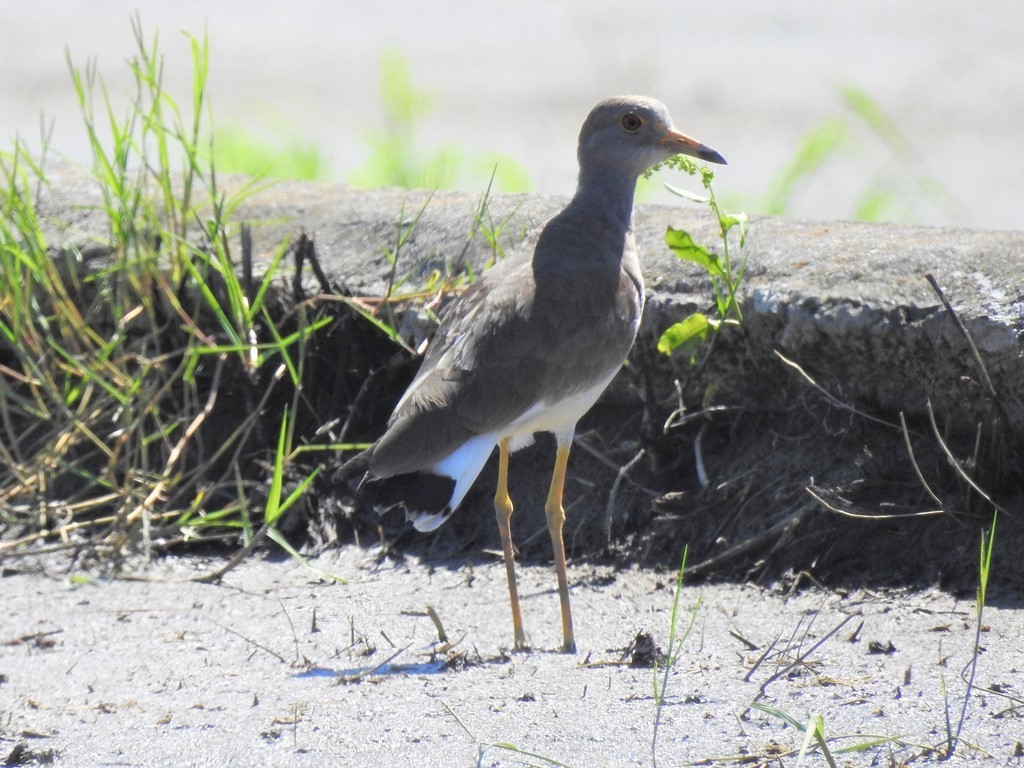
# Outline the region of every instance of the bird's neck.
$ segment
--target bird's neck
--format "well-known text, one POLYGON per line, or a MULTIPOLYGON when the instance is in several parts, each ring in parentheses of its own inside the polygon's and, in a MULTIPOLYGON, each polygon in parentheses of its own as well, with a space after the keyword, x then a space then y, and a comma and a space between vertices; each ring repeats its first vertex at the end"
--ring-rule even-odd
POLYGON ((632 229, 632 215, 635 189, 637 180, 635 173, 627 172, 613 166, 596 163, 588 163, 581 168, 577 190, 568 208, 585 211, 591 216, 599 216, 608 220, 621 232, 626 232, 632 229))

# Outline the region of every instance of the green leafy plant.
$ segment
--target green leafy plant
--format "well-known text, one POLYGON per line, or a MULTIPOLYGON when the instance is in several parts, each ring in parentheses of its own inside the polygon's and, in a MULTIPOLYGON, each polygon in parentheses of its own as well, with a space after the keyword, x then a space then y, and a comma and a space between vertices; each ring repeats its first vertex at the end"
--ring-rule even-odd
POLYGON ((492 214, 490 203, 494 178, 494 174, 477 202, 462 251, 447 261, 443 267, 434 269, 424 278, 415 274, 417 270, 404 271, 400 266, 403 249, 413 236, 415 230, 434 196, 433 192, 429 193, 412 218, 407 217, 404 201, 394 228, 395 236, 391 242, 383 242, 378 246, 389 265, 383 296, 349 304, 361 315, 394 342, 410 352, 414 352, 402 337, 397 318, 398 310, 420 309, 433 322, 439 321, 435 309, 445 295, 461 292, 478 277, 466 256, 473 242, 481 237, 486 244, 491 255, 484 265, 485 270, 506 254, 502 241, 503 234, 517 207, 497 221, 492 214))
POLYGON ((753 702, 751 708, 783 722, 804 735, 799 747, 783 754, 774 754, 776 759, 792 754, 797 756, 796 765, 804 765, 806 757, 812 754, 815 749, 819 751, 829 767, 835 768, 838 764, 834 756, 864 753, 884 746, 895 747, 908 747, 919 751, 921 755, 928 755, 934 751, 928 746, 908 741, 898 736, 891 736, 859 733, 855 735, 826 737, 825 730, 826 721, 820 713, 811 713, 803 720, 777 707, 757 702, 753 702), (842 747, 842 742, 852 742, 842 747))
POLYGON ((746 258, 735 264, 730 249, 730 234, 734 228, 739 232, 738 247, 744 247, 748 223, 746 215, 725 212, 718 203, 712 185, 714 174, 710 169, 682 156, 676 156, 662 165, 682 170, 692 176, 699 176, 708 196, 700 196, 678 187, 666 185, 671 192, 710 207, 717 222, 721 244, 721 254, 699 243, 687 231, 669 227, 666 233, 666 244, 679 259, 697 264, 705 270, 711 283, 714 302, 714 315, 697 312, 670 326, 660 336, 657 347, 664 355, 678 351, 687 354, 693 359, 697 348, 724 325, 739 325, 742 321, 742 313, 738 298, 738 291, 746 269, 746 258))
POLYGON ((918 219, 928 207, 939 212, 944 219, 963 218, 963 207, 950 192, 932 177, 912 143, 882 106, 864 90, 855 86, 845 86, 840 92, 842 112, 810 130, 801 140, 791 159, 772 180, 761 201, 752 205, 764 213, 776 215, 793 212, 795 198, 801 190, 810 186, 826 174, 828 163, 841 154, 864 150, 885 158, 878 171, 866 177, 851 214, 855 219, 870 221, 918 219))
POLYGON ((390 186, 433 189, 453 187, 466 168, 477 180, 493 173, 496 188, 506 192, 525 192, 530 186, 528 175, 522 167, 506 156, 494 153, 471 160, 458 146, 447 145, 427 154, 418 145, 418 130, 421 123, 434 109, 434 98, 414 85, 410 66, 405 56, 396 50, 388 50, 382 55, 380 89, 385 112, 385 125, 366 135, 370 153, 364 165, 348 177, 351 184, 369 187, 390 186))
POLYGON ((809 752, 812 742, 820 749, 829 768, 836 768, 837 765, 825 739, 824 720, 820 714, 816 713, 809 715, 807 721, 803 722, 789 714, 777 708, 758 703, 753 703, 752 708, 779 719, 790 725, 805 735, 797 754, 797 766, 802 765, 804 758, 809 752))
POLYGON ((239 174, 262 178, 279 178, 319 181, 329 180, 332 174, 327 157, 317 146, 284 128, 269 127, 266 133, 258 133, 240 126, 230 126, 216 129, 214 143, 216 151, 215 165, 220 172, 239 174))
MULTIPOLYGON (((988 586, 992 570, 992 558, 995 540, 996 517, 994 515, 991 528, 981 532, 979 552, 978 577, 975 605, 975 635, 971 657, 961 670, 960 677, 966 686, 958 717, 954 725, 951 709, 950 694, 944 675, 942 679, 942 692, 946 701, 945 720, 946 740, 944 745, 929 745, 911 742, 899 736, 891 736, 859 734, 855 736, 835 736, 826 738, 824 716, 812 712, 805 721, 776 707, 756 700, 749 707, 780 720, 805 734, 801 746, 793 752, 798 756, 799 765, 814 747, 819 750, 829 766, 837 765, 834 755, 863 752, 885 745, 913 748, 921 756, 934 756, 943 761, 953 757, 961 741, 970 701, 976 688, 975 681, 979 660, 982 653, 981 643, 988 586), (854 742, 840 748, 834 746, 845 740, 854 742)), ((1012 701, 1014 706, 1019 706, 1020 700, 1002 691, 983 689, 990 694, 1004 696, 1012 701)), ((763 695, 767 686, 763 683, 759 696, 763 695)))

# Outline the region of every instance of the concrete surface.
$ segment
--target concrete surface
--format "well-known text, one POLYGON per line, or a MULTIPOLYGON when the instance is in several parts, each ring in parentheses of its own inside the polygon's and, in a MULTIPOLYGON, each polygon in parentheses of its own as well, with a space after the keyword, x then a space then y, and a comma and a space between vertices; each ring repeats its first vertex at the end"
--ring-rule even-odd
MULTIPOLYGON (((856 404, 919 415, 929 398, 940 414, 980 407, 987 398, 976 395, 980 373, 967 341, 924 276, 932 273, 973 338, 1014 432, 1024 436, 1024 282, 1024 232, 979 230, 760 217, 751 221, 746 247, 733 253, 749 260, 742 288, 748 353, 759 366, 782 370, 775 349, 804 367, 813 376, 826 376, 856 404)), ((314 239, 323 269, 331 280, 358 295, 382 295, 391 266, 385 254, 418 216, 416 226, 402 247, 397 273, 415 285, 435 269, 452 269, 466 261, 479 270, 492 254, 484 236, 469 237, 481 196, 466 193, 407 190, 362 190, 340 185, 281 182, 250 198, 238 210, 238 219, 253 223, 256 258, 266 263, 281 243, 304 231, 314 239)), ((716 249, 717 233, 706 209, 683 201, 675 206, 638 205, 635 226, 649 298, 641 333, 650 341, 688 311, 708 309, 711 290, 700 268, 680 262, 663 244, 666 226, 685 228, 699 241, 716 249)), ((92 247, 106 226, 94 208, 99 202, 97 187, 73 167, 53 167, 50 190, 42 199, 51 220, 50 242, 92 247)), ((565 203, 565 197, 495 195, 488 202, 485 226, 502 227, 499 242, 508 254, 565 203)), ((748 376, 745 368, 721 376, 748 376)), ((317 291, 307 270, 307 285, 317 291)))

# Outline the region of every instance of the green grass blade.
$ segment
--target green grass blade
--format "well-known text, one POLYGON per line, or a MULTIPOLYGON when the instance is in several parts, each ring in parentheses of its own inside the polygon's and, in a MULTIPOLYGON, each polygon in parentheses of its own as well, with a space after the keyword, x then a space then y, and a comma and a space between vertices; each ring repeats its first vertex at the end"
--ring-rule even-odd
POLYGON ((272 527, 268 532, 268 537, 284 550, 291 557, 310 571, 319 577, 342 584, 349 584, 350 580, 320 568, 312 563, 294 548, 281 532, 272 527))
POLYGON ((840 151, 847 143, 847 124, 841 119, 832 119, 813 130, 804 137, 791 161, 773 180, 766 194, 762 208, 764 213, 775 215, 784 214, 790 210, 792 198, 800 184, 812 177, 825 163, 840 151))

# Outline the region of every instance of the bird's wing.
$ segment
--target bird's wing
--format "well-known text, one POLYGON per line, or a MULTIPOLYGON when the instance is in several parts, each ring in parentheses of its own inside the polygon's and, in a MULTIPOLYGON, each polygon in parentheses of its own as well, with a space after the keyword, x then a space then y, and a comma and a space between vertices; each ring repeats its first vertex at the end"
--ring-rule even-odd
POLYGON ((370 471, 383 477, 431 468, 475 435, 499 431, 539 404, 549 405, 587 390, 609 377, 622 363, 633 341, 642 301, 642 288, 632 242, 628 237, 612 247, 592 241, 593 228, 574 228, 575 237, 558 237, 562 215, 549 223, 536 248, 541 260, 512 257, 488 271, 448 310, 430 345, 420 372, 396 407, 387 431, 375 447, 370 471))
POLYGON ((421 369, 394 411, 387 431, 374 449, 371 470, 382 477, 429 468, 475 435, 490 432, 514 420, 537 402, 542 377, 537 369, 542 362, 527 320, 530 308, 521 305, 521 298, 534 292, 515 289, 533 277, 527 260, 474 283, 448 311, 430 344, 421 369))

